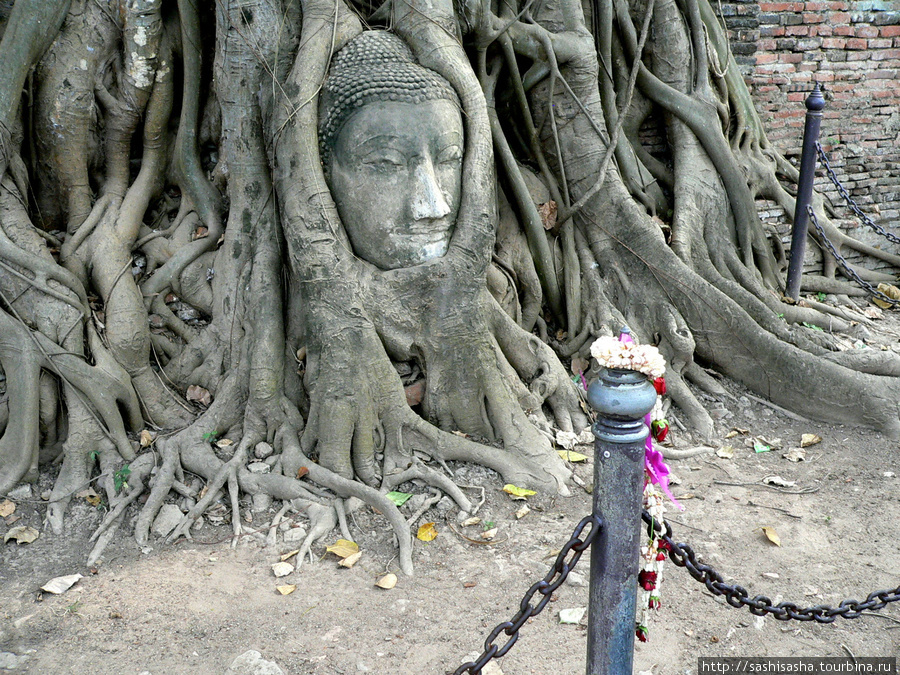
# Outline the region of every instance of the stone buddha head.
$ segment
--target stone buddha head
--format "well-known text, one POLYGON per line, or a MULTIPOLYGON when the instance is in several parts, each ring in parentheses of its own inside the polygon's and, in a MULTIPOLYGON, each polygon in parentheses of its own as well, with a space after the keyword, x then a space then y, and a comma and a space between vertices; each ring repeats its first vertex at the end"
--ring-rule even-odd
POLYGON ((397 37, 385 31, 364 31, 335 55, 320 98, 319 137, 325 173, 340 216, 356 255, 384 270, 414 266, 442 256, 447 252, 459 206, 464 136, 459 100, 453 88, 442 76, 416 63, 409 48, 397 37))

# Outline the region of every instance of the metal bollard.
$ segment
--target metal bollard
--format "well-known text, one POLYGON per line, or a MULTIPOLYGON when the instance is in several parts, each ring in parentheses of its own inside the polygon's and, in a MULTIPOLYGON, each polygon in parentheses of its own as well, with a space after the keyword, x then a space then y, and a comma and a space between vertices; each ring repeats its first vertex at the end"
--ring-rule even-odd
POLYGON ((799 179, 792 230, 790 258, 785 295, 794 301, 799 299, 801 276, 806 247, 808 220, 807 208, 811 201, 817 153, 816 147, 825 100, 818 82, 805 102, 807 110, 805 122, 799 179))
POLYGON ((602 519, 601 529, 591 548, 591 558, 587 658, 587 675, 623 675, 632 673, 641 529, 641 515, 644 474, 645 441, 650 432, 643 419, 656 402, 656 390, 644 374, 630 370, 606 369, 588 389, 587 400, 600 415, 592 428, 595 438, 593 512, 602 519))

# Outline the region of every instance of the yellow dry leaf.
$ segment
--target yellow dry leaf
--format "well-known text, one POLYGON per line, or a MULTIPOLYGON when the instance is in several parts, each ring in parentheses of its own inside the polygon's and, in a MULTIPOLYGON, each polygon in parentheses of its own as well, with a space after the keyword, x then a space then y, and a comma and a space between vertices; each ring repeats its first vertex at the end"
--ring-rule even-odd
POLYGON ((297 589, 297 585, 293 584, 287 584, 285 585, 277 586, 276 589, 281 595, 288 595, 292 593, 297 589))
POLYGON ((523 500, 530 496, 535 495, 537 491, 530 490, 525 488, 521 488, 512 484, 507 484, 503 487, 503 491, 511 495, 512 499, 517 500, 523 500))
POLYGON ((527 505, 523 505, 521 508, 516 511, 515 515, 517 519, 520 519, 527 515, 531 511, 527 505))
POLYGON ((91 487, 80 492, 75 495, 79 498, 83 498, 86 502, 92 506, 96 507, 101 504, 101 499, 100 495, 95 492, 91 487))
POLYGON ((561 450, 557 451, 559 455, 563 460, 575 463, 580 462, 584 462, 588 459, 587 456, 580 453, 568 450, 561 450))
POLYGON ((781 545, 780 538, 776 531, 773 527, 767 526, 762 526, 762 530, 767 539, 775 545, 780 547, 781 545))
MULTIPOLYGON (((891 299, 900 300, 900 289, 892 285, 884 283, 879 283, 876 289, 891 299)), ((888 302, 887 302, 877 297, 873 297, 872 302, 882 309, 889 309, 897 304, 888 302)))
POLYGON ((233 444, 233 441, 230 439, 225 438, 221 439, 216 442, 216 446, 220 448, 224 448, 229 446, 233 444))
POLYGON ((12 514, 16 509, 16 504, 9 500, 5 500, 2 502, 0 502, 0 517, 6 517, 12 514))
POLYGON ((146 429, 141 431, 140 436, 140 446, 143 448, 149 447, 155 441, 156 435, 146 429))
POLYGON ((735 450, 733 446, 728 445, 722 447, 717 450, 716 455, 721 458, 728 459, 733 458, 735 450))
POLYGON ((340 566, 347 568, 351 568, 358 562, 362 555, 362 550, 355 553, 342 559, 339 563, 340 566))
POLYGON ((731 430, 726 434, 724 438, 727 440, 736 437, 739 433, 735 430, 731 430))
POLYGON ((384 589, 389 590, 395 587, 397 583, 398 579, 396 575, 392 573, 388 573, 377 581, 375 585, 379 587, 384 589))
POLYGON ((815 434, 811 434, 802 434, 801 439, 800 448, 805 448, 819 443, 823 440, 821 437, 815 434))
POLYGON ((476 525, 481 522, 481 518, 476 516, 477 517, 471 517, 462 522, 462 526, 466 527, 476 525))
POLYGON ((13 539, 19 544, 26 544, 31 543, 37 539, 40 533, 35 529, 29 526, 18 526, 12 528, 5 533, 3 541, 5 543, 11 539, 13 539))
POLYGON ((494 527, 481 533, 481 538, 486 541, 492 541, 496 536, 499 528, 494 527))
POLYGON ((327 552, 332 553, 343 559, 358 552, 359 548, 357 544, 351 541, 343 539, 339 539, 336 543, 326 548, 327 552))
POLYGON ((281 555, 279 559, 283 562, 294 556, 300 552, 300 550, 296 549, 281 555))
POLYGON ((434 540, 438 535, 438 533, 433 522, 429 522, 424 524, 418 528, 417 535, 416 535, 418 539, 426 542, 434 540))

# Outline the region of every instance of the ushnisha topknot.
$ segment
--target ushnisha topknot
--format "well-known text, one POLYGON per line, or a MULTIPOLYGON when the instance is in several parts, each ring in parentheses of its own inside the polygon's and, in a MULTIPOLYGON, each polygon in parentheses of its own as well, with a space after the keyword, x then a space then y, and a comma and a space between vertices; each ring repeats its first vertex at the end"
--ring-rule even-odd
POLYGON ((408 103, 419 103, 432 100, 448 100, 459 107, 459 98, 449 82, 439 74, 418 64, 408 46, 397 36, 382 30, 363 31, 340 50, 333 59, 319 99, 319 138, 322 161, 327 173, 334 140, 345 122, 355 111, 372 102, 393 101, 408 103))

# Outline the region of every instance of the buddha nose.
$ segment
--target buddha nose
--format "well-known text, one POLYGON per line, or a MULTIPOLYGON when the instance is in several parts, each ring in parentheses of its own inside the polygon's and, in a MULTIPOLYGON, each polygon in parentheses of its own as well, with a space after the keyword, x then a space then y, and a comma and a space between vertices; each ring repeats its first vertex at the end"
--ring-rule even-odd
POLYGON ((412 202, 411 211, 414 220, 438 219, 447 216, 451 210, 437 181, 432 163, 426 160, 421 162, 416 166, 414 174, 412 202))

